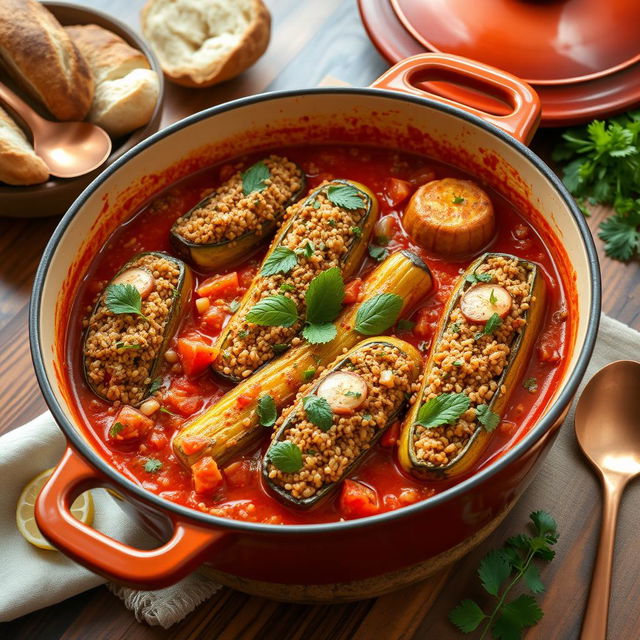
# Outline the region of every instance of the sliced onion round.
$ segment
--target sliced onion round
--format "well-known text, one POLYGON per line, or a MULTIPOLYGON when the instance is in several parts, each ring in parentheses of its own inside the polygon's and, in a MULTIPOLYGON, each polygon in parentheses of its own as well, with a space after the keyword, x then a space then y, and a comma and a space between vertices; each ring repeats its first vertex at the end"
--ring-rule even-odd
POLYGON ((464 316, 470 322, 484 324, 496 313, 502 318, 506 317, 510 311, 512 306, 512 298, 510 294, 504 287, 487 283, 473 285, 467 290, 462 297, 460 304, 460 308, 464 316))
POLYGON ((330 406, 333 412, 337 414, 348 415, 353 413, 364 404, 367 397, 368 391, 367 382, 359 375, 353 372, 339 371, 328 374, 322 381, 315 392, 317 396, 325 398, 330 406))
POLYGON ((138 291, 143 299, 147 297, 155 288, 156 283, 155 279, 151 273, 145 269, 139 268, 131 268, 121 273, 113 280, 113 284, 129 284, 134 286, 138 291))

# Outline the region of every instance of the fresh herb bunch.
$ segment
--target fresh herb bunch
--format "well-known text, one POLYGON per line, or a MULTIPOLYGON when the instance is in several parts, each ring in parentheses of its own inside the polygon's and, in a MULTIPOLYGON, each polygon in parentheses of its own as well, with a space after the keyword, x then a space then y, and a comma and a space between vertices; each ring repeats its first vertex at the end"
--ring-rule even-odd
POLYGON ((595 120, 585 127, 570 129, 562 135, 563 142, 556 147, 552 158, 558 162, 566 163, 563 170, 563 181, 569 190, 577 199, 584 213, 588 215, 586 203, 613 205, 615 213, 601 223, 599 236, 605 243, 605 252, 609 257, 626 262, 640 253, 640 109, 605 121, 595 120))
POLYGON ((551 515, 543 511, 537 511, 530 514, 531 524, 534 535, 521 534, 508 539, 502 548, 493 550, 484 557, 479 566, 478 575, 485 591, 497 600, 491 613, 486 613, 473 599, 464 599, 449 614, 450 621, 464 633, 471 633, 484 624, 479 640, 489 637, 490 631, 494 640, 520 640, 523 630, 534 625, 544 616, 533 595, 523 593, 515 598, 506 600, 512 590, 523 579, 528 589, 534 594, 542 593, 544 588, 535 559, 550 562, 556 553, 550 548, 558 541, 557 524, 551 515))

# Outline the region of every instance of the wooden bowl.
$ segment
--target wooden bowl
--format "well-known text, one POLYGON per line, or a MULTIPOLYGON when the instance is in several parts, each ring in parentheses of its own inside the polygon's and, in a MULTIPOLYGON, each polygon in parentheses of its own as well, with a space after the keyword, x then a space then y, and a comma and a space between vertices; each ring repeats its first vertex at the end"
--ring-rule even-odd
MULTIPOLYGON (((145 126, 135 130, 125 136, 113 140, 112 153, 101 167, 85 175, 70 179, 51 178, 46 183, 30 186, 20 186, 0 185, 0 216, 26 218, 62 215, 85 187, 103 170, 117 159, 124 153, 159 129, 162 113, 164 94, 164 77, 158 61, 150 48, 140 36, 123 23, 102 12, 66 2, 46 2, 42 2, 63 26, 79 24, 95 24, 111 31, 123 38, 127 43, 141 51, 147 58, 153 70, 157 73, 159 82, 159 97, 151 119, 145 126)), ((52 117, 27 97, 20 94, 46 118, 52 117)))

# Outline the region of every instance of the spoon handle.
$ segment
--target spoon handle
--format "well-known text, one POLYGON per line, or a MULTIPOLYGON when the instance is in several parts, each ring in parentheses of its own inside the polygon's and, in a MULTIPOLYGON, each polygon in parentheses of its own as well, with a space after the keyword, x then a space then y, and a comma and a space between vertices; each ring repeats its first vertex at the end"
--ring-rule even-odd
POLYGON ((613 557, 618 510, 622 494, 628 478, 620 474, 603 474, 603 490, 604 496, 602 520, 602 524, 596 560, 594 567, 589 597, 584 618, 580 640, 606 640, 613 557))
POLYGON ((32 130, 38 127, 42 119, 30 106, 4 84, 0 81, 0 101, 7 105, 23 119, 32 130))

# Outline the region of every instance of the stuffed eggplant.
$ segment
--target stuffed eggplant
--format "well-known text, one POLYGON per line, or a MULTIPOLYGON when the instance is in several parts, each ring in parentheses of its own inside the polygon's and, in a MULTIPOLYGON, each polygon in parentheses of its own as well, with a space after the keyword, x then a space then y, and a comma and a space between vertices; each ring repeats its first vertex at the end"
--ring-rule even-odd
POLYGON ((101 293, 89 318, 84 321, 85 331, 83 346, 83 366, 85 378, 92 391, 101 398, 110 402, 132 405, 139 404, 148 395, 153 379, 157 374, 169 341, 177 329, 183 312, 191 294, 192 284, 191 270, 181 261, 163 252, 138 253, 122 267, 101 293))
POLYGON ((264 366, 251 377, 237 385, 203 413, 184 425, 173 439, 173 451, 188 469, 203 456, 211 456, 218 464, 223 464, 266 435, 265 425, 259 410, 262 399, 269 395, 277 408, 282 408, 291 402, 302 385, 309 382, 337 357, 357 344, 364 337, 356 328, 358 316, 367 303, 386 294, 395 294, 401 298, 401 312, 405 315, 432 289, 432 278, 429 269, 416 255, 405 250, 390 255, 365 279, 358 302, 345 309, 336 322, 337 334, 335 339, 325 344, 313 345, 304 343, 264 366))
POLYGON ((277 355, 300 341, 296 337, 304 325, 305 295, 311 281, 321 272, 333 267, 339 267, 345 280, 359 267, 378 216, 378 207, 376 197, 363 185, 345 180, 333 180, 315 189, 302 201, 296 205, 287 221, 277 235, 251 285, 243 297, 236 312, 216 341, 219 355, 211 366, 218 375, 234 382, 244 379, 277 355), (248 315, 257 303, 266 299, 286 298, 295 304, 298 320, 286 326, 267 326, 251 322, 248 315))
POLYGON ((472 468, 484 451, 494 429, 498 426, 510 393, 521 377, 527 364, 544 315, 545 301, 545 285, 539 269, 534 263, 506 254, 487 253, 474 262, 460 279, 449 300, 442 317, 426 367, 420 391, 403 425, 399 445, 399 460, 405 470, 419 477, 441 478, 457 476, 472 468))
POLYGON ((417 380, 422 362, 421 354, 411 345, 396 338, 382 336, 363 340, 326 369, 317 381, 299 393, 294 404, 284 410, 271 443, 263 459, 262 468, 264 482, 282 501, 291 506, 303 509, 312 507, 337 488, 341 482, 361 463, 365 455, 391 425, 401 417, 411 393, 417 390, 417 380))
POLYGON ((212 270, 231 267, 245 259, 273 233, 284 216, 287 207, 295 202, 304 192, 306 185, 305 174, 299 166, 283 157, 272 155, 252 165, 244 172, 238 171, 218 188, 175 222, 170 231, 170 241, 180 256, 203 269, 212 270))

